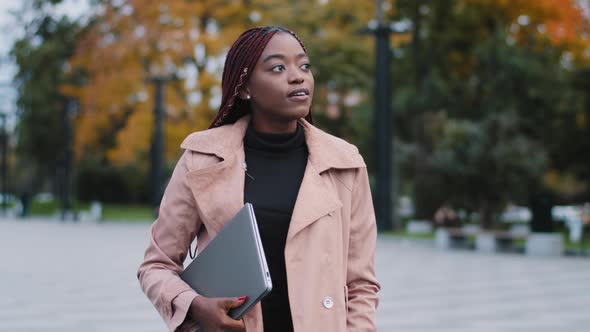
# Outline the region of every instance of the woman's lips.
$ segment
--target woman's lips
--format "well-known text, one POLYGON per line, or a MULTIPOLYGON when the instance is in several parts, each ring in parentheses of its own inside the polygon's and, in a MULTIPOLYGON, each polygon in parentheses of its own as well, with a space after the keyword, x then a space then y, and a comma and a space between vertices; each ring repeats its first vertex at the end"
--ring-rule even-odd
POLYGON ((302 87, 300 87, 289 92, 287 96, 288 99, 295 101, 305 101, 309 98, 307 98, 310 94, 310 93, 309 89, 302 87))
POLYGON ((305 102, 309 100, 309 95, 292 95, 294 96, 290 96, 287 98, 289 101, 298 102, 305 102))

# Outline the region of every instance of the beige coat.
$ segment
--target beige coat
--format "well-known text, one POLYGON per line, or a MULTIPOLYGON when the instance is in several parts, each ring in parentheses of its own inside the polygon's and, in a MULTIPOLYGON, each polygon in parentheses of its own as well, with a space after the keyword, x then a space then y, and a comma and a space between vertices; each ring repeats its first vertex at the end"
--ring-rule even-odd
MULTIPOLYGON (((308 161, 293 213, 286 244, 285 253, 289 298, 295 332, 310 332, 375 331, 375 316, 380 286, 374 274, 374 256, 376 241, 376 225, 366 167, 356 147, 322 131, 302 119, 309 154, 308 161)), ((241 163, 245 160, 243 139, 250 117, 244 116, 234 124, 190 134, 180 146, 186 150, 176 166, 161 203, 159 218, 152 224, 150 244, 145 253, 145 259, 138 271, 138 277, 142 288, 165 321, 170 331, 194 331, 195 324, 189 319, 185 320, 190 304, 197 294, 179 278, 187 252, 195 235, 201 251, 243 205, 245 173, 241 163)), ((243 317, 247 332, 263 332, 261 308, 259 304, 243 317)))

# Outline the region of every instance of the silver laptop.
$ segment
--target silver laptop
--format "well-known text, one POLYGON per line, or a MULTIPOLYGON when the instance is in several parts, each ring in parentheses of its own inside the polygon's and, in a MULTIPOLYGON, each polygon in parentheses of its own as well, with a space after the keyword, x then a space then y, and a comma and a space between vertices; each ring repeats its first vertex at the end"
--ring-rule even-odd
POLYGON ((202 252, 200 252, 181 274, 181 278, 194 289, 197 293, 206 297, 231 297, 248 296, 248 300, 242 306, 231 309, 228 315, 234 319, 239 319, 250 309, 272 290, 272 283, 260 237, 253 208, 250 203, 246 203, 240 210, 224 227, 202 252))

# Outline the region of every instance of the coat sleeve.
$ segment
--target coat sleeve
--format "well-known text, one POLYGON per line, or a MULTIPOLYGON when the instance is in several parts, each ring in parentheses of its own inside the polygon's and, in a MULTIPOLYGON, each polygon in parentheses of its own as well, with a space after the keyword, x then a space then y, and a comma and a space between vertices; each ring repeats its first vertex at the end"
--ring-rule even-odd
POLYGON ((347 274, 348 302, 347 331, 376 331, 375 316, 378 303, 378 293, 380 286, 376 278, 374 268, 374 259, 377 237, 376 222, 366 167, 358 168, 352 195, 352 199, 347 274))
POLYGON ((168 184, 160 205, 159 216, 150 229, 150 243, 145 253, 144 262, 140 265, 137 275, 142 289, 162 317, 170 331, 184 331, 195 328, 196 324, 187 315, 190 305, 197 294, 178 275, 183 269, 183 263, 191 243, 201 225, 197 212, 197 208, 186 178, 188 170, 187 161, 190 152, 186 151, 181 157, 176 166, 168 184))

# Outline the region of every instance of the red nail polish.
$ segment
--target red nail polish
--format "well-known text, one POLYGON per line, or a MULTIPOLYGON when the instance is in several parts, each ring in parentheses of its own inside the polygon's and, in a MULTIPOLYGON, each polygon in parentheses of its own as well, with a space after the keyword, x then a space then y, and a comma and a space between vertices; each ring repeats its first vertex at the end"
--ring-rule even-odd
POLYGON ((240 301, 247 300, 248 298, 248 296, 242 296, 237 299, 240 301))

